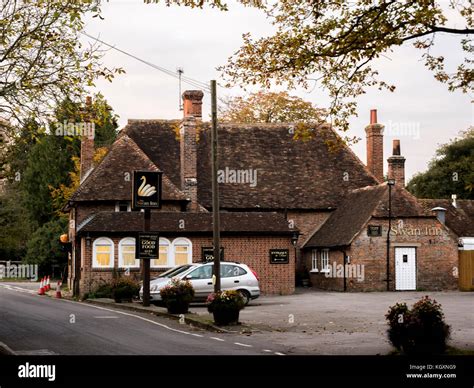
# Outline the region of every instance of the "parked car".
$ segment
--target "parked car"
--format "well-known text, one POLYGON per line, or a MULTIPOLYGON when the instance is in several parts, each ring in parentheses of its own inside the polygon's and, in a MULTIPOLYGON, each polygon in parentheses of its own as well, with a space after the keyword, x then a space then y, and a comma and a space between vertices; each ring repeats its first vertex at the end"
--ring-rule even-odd
MULTIPOLYGON (((175 267, 167 271, 150 281, 150 302, 156 303, 161 302, 160 289, 169 284, 172 278, 176 277, 183 280, 189 280, 193 286, 195 291, 195 296, 193 302, 204 302, 207 298, 214 290, 214 286, 212 282, 213 262, 208 263, 194 263, 175 267)), ((257 274, 251 268, 244 264, 226 261, 221 263, 220 274, 221 272, 221 290, 237 290, 241 293, 247 305, 250 300, 258 298, 260 295, 259 280, 257 274)), ((143 296, 143 287, 140 288, 140 300, 143 296)))

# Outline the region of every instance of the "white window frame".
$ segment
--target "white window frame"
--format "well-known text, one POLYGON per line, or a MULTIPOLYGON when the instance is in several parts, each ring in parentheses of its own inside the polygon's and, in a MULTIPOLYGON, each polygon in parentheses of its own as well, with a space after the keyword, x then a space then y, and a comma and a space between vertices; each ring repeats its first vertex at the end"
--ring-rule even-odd
MULTIPOLYGON (((153 263, 154 259, 151 260, 151 268, 169 268, 174 267, 174 258, 172 254, 172 249, 174 249, 171 242, 167 238, 161 237, 159 239, 159 249, 161 248, 160 247, 165 245, 168 247, 167 252, 167 260, 166 265, 153 265, 153 263)), ((158 251, 158 259, 159 257, 159 250, 158 251)))
POLYGON ((127 203, 127 212, 131 212, 131 203, 128 201, 116 201, 115 206, 115 212, 120 212, 120 203, 128 202, 127 203))
POLYGON ((316 249, 312 249, 311 252, 311 271, 309 271, 314 273, 319 272, 318 267, 318 250, 316 249))
POLYGON ((174 264, 174 265, 178 265, 176 263, 175 250, 176 246, 181 245, 185 245, 182 243, 184 243, 189 246, 188 255, 188 259, 186 263, 184 264, 190 264, 192 263, 192 259, 193 249, 192 242, 188 239, 184 237, 175 238, 172 244, 172 248, 171 257, 174 264))
POLYGON ((136 242, 135 238, 131 237, 126 237, 122 239, 121 239, 119 243, 119 268, 140 268, 140 262, 139 260, 135 258, 135 262, 134 265, 126 265, 124 264, 123 255, 123 245, 127 242, 131 242, 130 246, 132 243, 135 247, 136 242))
POLYGON ((321 267, 320 272, 325 273, 329 272, 329 249, 322 249, 320 253, 321 267))
POLYGON ((92 264, 93 268, 97 269, 104 268, 114 268, 115 266, 114 245, 114 243, 110 238, 106 237, 98 237, 98 238, 94 240, 92 248, 93 252, 93 259, 92 264), (110 244, 111 248, 111 253, 110 251, 111 257, 110 264, 107 266, 98 265, 96 247, 101 240, 105 240, 110 244))

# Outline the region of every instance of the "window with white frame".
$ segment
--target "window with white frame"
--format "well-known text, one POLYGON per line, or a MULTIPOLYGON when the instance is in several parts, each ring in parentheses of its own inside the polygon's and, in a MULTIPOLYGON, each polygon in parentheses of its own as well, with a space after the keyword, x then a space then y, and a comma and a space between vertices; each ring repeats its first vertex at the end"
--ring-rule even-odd
POLYGON ((114 268, 114 245, 112 240, 104 237, 100 237, 95 240, 93 244, 93 268, 114 268))
POLYGON ((192 263, 192 245, 191 241, 185 238, 178 238, 173 241, 173 253, 174 263, 176 266, 181 265, 188 264, 192 263))
POLYGON ((329 251, 328 249, 324 249, 322 250, 321 251, 321 272, 328 272, 329 270, 329 251))
POLYGON ((311 252, 311 272, 318 272, 318 251, 317 249, 313 249, 311 252))
POLYGON ((121 240, 119 244, 119 268, 139 268, 140 264, 139 260, 135 258, 135 251, 136 247, 135 238, 128 237, 121 240))
POLYGON ((173 260, 170 260, 170 246, 171 244, 169 240, 165 238, 159 238, 159 251, 158 258, 156 259, 151 260, 151 267, 158 268, 171 267, 175 264, 173 264, 173 260))

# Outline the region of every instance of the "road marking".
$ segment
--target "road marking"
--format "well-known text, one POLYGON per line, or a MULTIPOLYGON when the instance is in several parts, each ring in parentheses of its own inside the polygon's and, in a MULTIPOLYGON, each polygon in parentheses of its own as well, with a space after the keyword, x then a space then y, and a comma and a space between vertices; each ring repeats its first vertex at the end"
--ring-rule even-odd
POLYGON ((99 319, 116 319, 120 317, 116 316, 94 316, 94 318, 99 319))
POLYGON ((57 355, 59 354, 51 350, 45 349, 38 349, 36 350, 20 350, 16 351, 16 355, 57 355))
POLYGON ((278 352, 273 353, 276 355, 282 356, 286 355, 285 354, 278 352))
POLYGON ((252 345, 240 343, 239 342, 235 342, 234 344, 239 346, 248 347, 252 347, 252 345))
POLYGON ((272 351, 267 349, 263 349, 263 352, 272 352, 272 351))
POLYGON ((203 335, 193 333, 190 335, 198 337, 203 337, 203 335))
POLYGON ((58 299, 56 300, 74 304, 79 304, 83 306, 94 308, 105 311, 113 312, 114 313, 132 317, 148 322, 166 329, 171 331, 187 335, 192 335, 192 333, 181 330, 175 329, 164 324, 133 314, 125 312, 107 308, 85 303, 77 302, 66 299, 58 299))
POLYGON ((211 339, 222 342, 225 342, 225 340, 217 337, 210 337, 211 339))

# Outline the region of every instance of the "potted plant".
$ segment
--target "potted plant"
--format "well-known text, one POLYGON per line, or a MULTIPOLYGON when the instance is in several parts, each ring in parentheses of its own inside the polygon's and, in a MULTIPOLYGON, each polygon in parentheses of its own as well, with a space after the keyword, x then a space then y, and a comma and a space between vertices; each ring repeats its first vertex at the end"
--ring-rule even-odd
POLYGON ((166 306, 169 313, 174 314, 183 314, 188 312, 189 303, 190 304, 194 297, 195 292, 193 286, 189 281, 176 278, 172 278, 170 284, 164 287, 160 291, 161 299, 166 306))
POLYGON ((244 308, 245 302, 240 292, 233 290, 227 290, 213 293, 208 296, 207 303, 208 311, 213 314, 215 324, 221 325, 238 324, 240 310, 244 308))
POLYGON ((111 292, 112 296, 116 303, 127 302, 132 302, 133 297, 137 296, 139 292, 140 287, 136 282, 131 279, 127 278, 118 278, 113 281, 111 288, 111 292))

